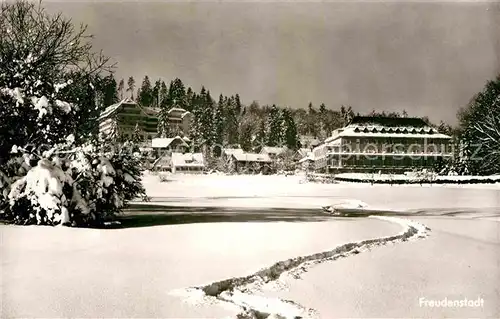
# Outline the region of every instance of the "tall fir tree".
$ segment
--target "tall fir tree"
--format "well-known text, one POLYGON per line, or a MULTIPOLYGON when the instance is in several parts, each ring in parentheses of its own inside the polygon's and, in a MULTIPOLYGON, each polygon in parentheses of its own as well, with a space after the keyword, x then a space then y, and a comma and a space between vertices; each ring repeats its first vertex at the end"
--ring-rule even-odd
POLYGON ((151 106, 153 102, 153 89, 151 85, 151 83, 147 74, 144 78, 137 97, 140 105, 147 107, 151 106))
POLYGON ((261 119, 258 124, 258 128, 255 140, 254 141, 254 151, 256 152, 260 152, 262 148, 262 147, 266 146, 268 131, 267 133, 266 121, 263 119, 261 119))
POLYGON ((271 108, 268 120, 269 122, 269 133, 267 137, 267 146, 279 146, 282 142, 282 134, 283 130, 282 123, 282 117, 280 111, 275 104, 271 108))
MULTIPOLYGON (((193 120, 190 131, 190 137, 192 140, 196 150, 200 151, 202 145, 206 144, 206 132, 207 126, 205 126, 207 117, 205 107, 207 91, 203 86, 199 94, 193 94, 193 102, 192 106, 193 120)), ((209 118, 211 121, 211 112, 209 118)))
POLYGON ((211 146, 214 145, 214 136, 213 132, 214 132, 213 126, 214 126, 213 118, 214 106, 214 102, 211 96, 210 91, 206 91, 206 92, 202 97, 201 105, 202 107, 201 117, 202 129, 203 127, 202 135, 203 139, 207 146, 211 146))
POLYGON ((138 123, 135 124, 137 125, 135 125, 132 137, 132 142, 137 145, 138 144, 142 142, 142 137, 141 130, 138 123))
POLYGON ((157 79, 159 80, 156 80, 154 85, 152 89, 152 101, 151 106, 154 107, 159 108, 160 104, 160 97, 161 83, 162 83, 161 79, 157 79))
POLYGON ((164 81, 162 81, 160 86, 159 101, 159 107, 163 109, 164 108, 168 110, 169 109, 168 100, 168 89, 164 81))
POLYGON ((225 110, 224 114, 225 130, 226 134, 225 139, 227 144, 232 146, 238 143, 238 118, 237 103, 236 98, 232 96, 224 99, 225 110))
POLYGON ((321 103, 319 109, 319 119, 320 123, 319 124, 321 127, 320 135, 323 140, 325 138, 330 134, 329 129, 329 119, 328 112, 324 103, 321 103))
POLYGON ((223 116, 224 110, 224 102, 222 94, 219 97, 219 101, 216 107, 215 107, 213 119, 214 141, 216 147, 215 151, 217 156, 221 155, 221 151, 223 147, 224 137, 224 120, 223 116))
POLYGON ((242 105, 241 103, 239 94, 236 94, 234 98, 235 112, 238 117, 239 117, 242 111, 242 105))
POLYGON ((246 152, 251 152, 252 150, 253 131, 254 129, 253 124, 254 123, 249 120, 241 122, 239 129, 239 138, 238 142, 241 148, 246 152))
POLYGON ((292 150, 296 150, 301 147, 296 125, 291 113, 292 112, 288 109, 284 109, 282 113, 283 113, 283 121, 285 125, 284 139, 284 143, 286 147, 292 150))
POLYGON ((120 101, 124 99, 124 92, 125 88, 124 79, 122 78, 119 83, 118 85, 117 92, 118 96, 120 101))
POLYGON ((130 97, 133 101, 134 99, 135 81, 135 80, 132 76, 128 79, 127 83, 128 87, 127 88, 127 92, 130 92, 130 97))
POLYGON ((186 107, 186 94, 185 87, 182 81, 178 78, 176 78, 170 83, 168 95, 168 104, 172 107, 182 108, 185 109, 186 107))
POLYGON ((194 93, 191 87, 187 87, 189 88, 186 91, 186 99, 185 97, 186 102, 185 105, 185 109, 190 112, 192 112, 192 108, 193 102, 194 93))
POLYGON ((102 89, 103 93, 102 99, 103 97, 103 103, 104 107, 106 107, 116 103, 119 101, 116 81, 113 75, 111 74, 110 74, 103 79, 103 85, 102 89))
POLYGON ((158 99, 159 108, 158 119, 158 126, 157 128, 158 136, 162 138, 167 137, 171 134, 170 127, 168 120, 168 113, 169 109, 167 101, 168 97, 168 90, 166 85, 164 81, 161 81, 158 99))

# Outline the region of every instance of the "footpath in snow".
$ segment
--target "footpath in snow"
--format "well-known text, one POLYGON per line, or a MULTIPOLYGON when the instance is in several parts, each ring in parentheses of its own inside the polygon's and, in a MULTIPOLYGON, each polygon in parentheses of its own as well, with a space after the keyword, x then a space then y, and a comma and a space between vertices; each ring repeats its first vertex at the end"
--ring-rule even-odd
POLYGON ((429 229, 423 225, 406 219, 378 216, 370 217, 400 224, 404 230, 399 234, 391 236, 372 239, 344 244, 328 251, 293 258, 278 262, 251 275, 233 278, 215 282, 199 287, 189 288, 184 291, 175 291, 174 293, 200 298, 206 302, 209 298, 214 298, 221 302, 228 302, 240 307, 242 311, 237 318, 314 318, 318 314, 313 310, 289 300, 281 300, 277 298, 269 298, 253 294, 256 290, 260 290, 263 286, 275 282, 279 282, 280 278, 287 277, 299 278, 300 274, 304 272, 313 265, 354 255, 377 246, 427 237, 429 229))

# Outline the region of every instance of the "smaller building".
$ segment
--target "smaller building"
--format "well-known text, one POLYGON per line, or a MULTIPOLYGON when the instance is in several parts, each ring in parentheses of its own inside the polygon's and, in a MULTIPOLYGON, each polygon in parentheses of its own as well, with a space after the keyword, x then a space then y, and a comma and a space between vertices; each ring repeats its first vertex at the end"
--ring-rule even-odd
POLYGON ((313 170, 315 169, 314 164, 314 156, 312 152, 310 152, 307 154, 298 161, 298 167, 304 170, 313 170))
POLYGON ((271 165, 273 160, 266 154, 261 154, 241 152, 238 151, 233 153, 230 158, 230 166, 235 172, 240 173, 253 174, 262 173, 267 174, 272 171, 271 165))
POLYGON ((313 136, 309 135, 300 135, 299 138, 302 147, 310 149, 317 146, 321 144, 321 140, 313 136))
POLYGON ((191 128, 192 123, 194 115, 192 113, 181 108, 172 108, 167 112, 168 116, 168 121, 170 130, 173 134, 177 134, 188 135, 191 128))
POLYGON ((177 153, 173 152, 171 156, 171 169, 172 173, 203 173, 205 166, 203 155, 202 153, 177 153))
POLYGON ((171 162, 172 162, 171 158, 171 154, 165 154, 160 156, 151 164, 151 168, 150 169, 154 171, 172 171, 172 167, 171 162))
POLYGON ((151 143, 151 147, 154 151, 157 158, 162 155, 169 154, 169 155, 174 152, 181 153, 186 153, 189 149, 189 145, 184 138, 179 137, 181 136, 177 136, 172 138, 156 138, 152 139, 151 143))
POLYGON ((265 146, 261 149, 260 154, 265 154, 269 156, 272 160, 276 160, 279 156, 285 153, 288 149, 287 147, 275 147, 265 146))

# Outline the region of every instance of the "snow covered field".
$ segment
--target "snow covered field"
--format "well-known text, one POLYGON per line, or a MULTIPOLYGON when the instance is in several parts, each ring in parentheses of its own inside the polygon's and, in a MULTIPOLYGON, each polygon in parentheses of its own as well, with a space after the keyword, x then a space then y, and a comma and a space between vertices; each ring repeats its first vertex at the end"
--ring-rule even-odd
POLYGON ((324 184, 302 183, 301 176, 206 176, 174 175, 165 183, 160 183, 157 176, 146 175, 144 182, 152 202, 126 214, 142 216, 147 222, 136 227, 106 230, 34 227, 0 226, 2 317, 109 317, 216 318, 236 316, 240 310, 234 304, 250 303, 251 308, 265 308, 268 313, 276 312, 287 313, 282 307, 315 309, 312 314, 323 318, 340 317, 499 317, 500 247, 500 187, 496 185, 447 186, 413 185, 401 186, 354 184, 324 184), (197 299, 195 293, 186 295, 186 288, 205 287, 222 280, 251 275, 278 262, 329 251, 346 244, 354 250, 330 262, 321 262, 300 275, 301 279, 283 276, 245 294, 222 295, 234 302, 226 304, 211 298, 197 299), (405 231, 407 217, 431 228, 430 237, 403 242, 398 239, 383 247, 359 248, 351 243, 397 235, 405 231), (363 204, 368 212, 382 211, 402 216, 394 219, 330 217, 319 209, 328 205, 357 212, 363 204), (423 297, 429 299, 484 298, 484 307, 454 308, 420 307, 418 300, 423 297))

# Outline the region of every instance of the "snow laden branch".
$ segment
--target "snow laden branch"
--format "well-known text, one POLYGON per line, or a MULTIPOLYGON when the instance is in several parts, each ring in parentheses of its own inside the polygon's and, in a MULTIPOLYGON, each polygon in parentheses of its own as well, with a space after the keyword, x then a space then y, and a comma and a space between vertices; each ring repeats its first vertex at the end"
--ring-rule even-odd
POLYGON ((500 171, 500 96, 497 96, 494 102, 484 116, 473 124, 473 128, 480 144, 477 146, 484 148, 485 152, 480 152, 484 155, 484 157, 476 159, 480 161, 482 169, 490 169, 492 168, 497 171, 500 171))
POLYGON ((68 137, 66 144, 57 145, 53 148, 35 156, 34 160, 33 152, 27 153, 28 149, 21 147, 14 147, 12 152, 20 155, 11 165, 26 164, 29 168, 27 174, 19 178, 10 186, 8 194, 8 206, 4 213, 7 219, 19 224, 90 226, 100 226, 106 221, 117 215, 130 200, 138 196, 145 197, 145 191, 141 184, 139 166, 139 160, 136 155, 124 151, 110 152, 104 152, 89 144, 78 147, 73 147, 73 137, 68 137))

